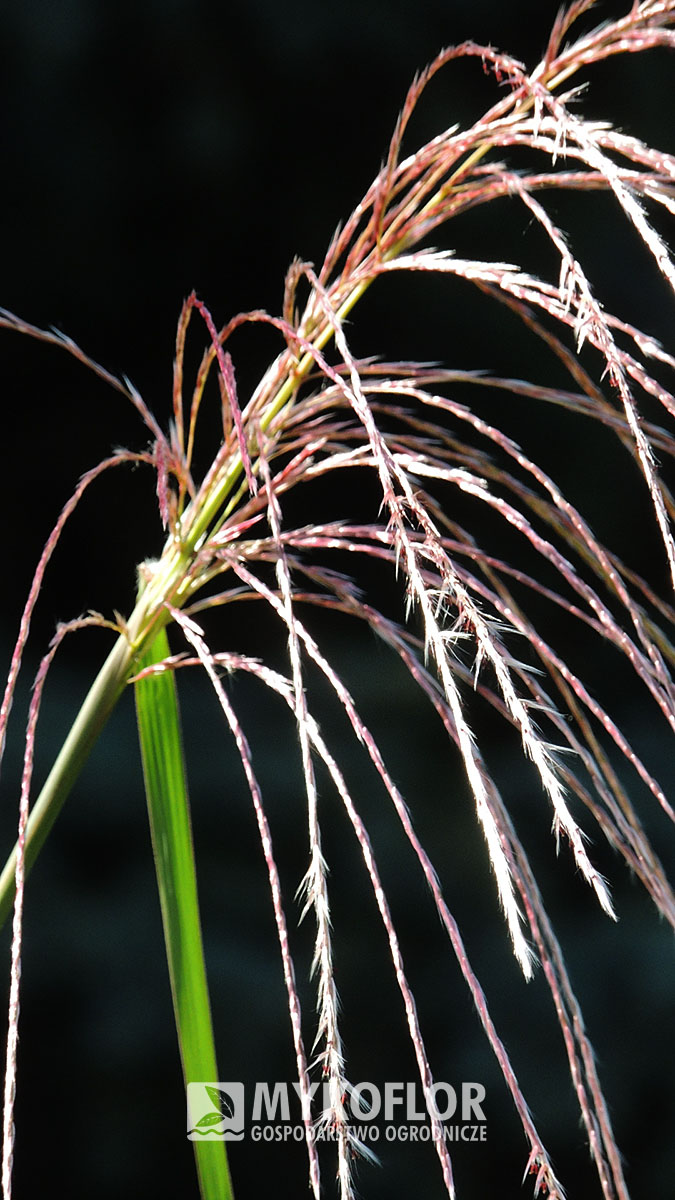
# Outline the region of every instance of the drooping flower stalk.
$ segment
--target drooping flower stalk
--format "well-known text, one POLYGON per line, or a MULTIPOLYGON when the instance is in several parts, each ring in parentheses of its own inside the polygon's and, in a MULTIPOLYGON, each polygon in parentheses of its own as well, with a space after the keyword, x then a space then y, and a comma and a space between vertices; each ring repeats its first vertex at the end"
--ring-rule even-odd
MULTIPOLYGON (((303 894, 316 922, 314 969, 319 993, 315 1060, 328 1084, 329 1103, 318 1119, 337 1131, 340 1200, 352 1197, 352 1152, 359 1149, 349 1128, 347 1054, 340 1034, 328 884, 330 853, 323 840, 315 761, 322 762, 351 823, 378 904, 433 1129, 440 1129, 432 1104, 432 1075, 401 949, 365 822, 337 764, 339 759, 312 715, 306 666, 321 671, 371 762, 423 873, 526 1133, 536 1193, 563 1194, 495 1027, 432 863, 353 696, 297 611, 307 605, 348 614, 375 630, 405 667, 439 718, 468 778, 514 952, 526 978, 533 974, 535 947, 552 994, 604 1200, 627 1197, 618 1151, 579 1008, 525 851, 473 732, 471 688, 516 731, 552 808, 554 832, 571 846, 574 862, 608 914, 614 916, 608 885, 594 865, 572 801, 579 800, 675 926, 674 894, 611 758, 615 749, 671 819, 674 813, 665 792, 616 721, 527 608, 534 598, 593 636, 623 659, 671 734, 675 729, 673 607, 594 535, 589 521, 551 476, 502 429, 454 397, 454 388, 493 389, 572 412, 622 442, 641 473, 673 582, 675 578, 674 503, 655 461, 675 457, 675 399, 661 379, 675 362, 654 340, 602 306, 582 264, 542 198, 551 189, 610 192, 668 285, 675 291, 675 267, 645 211, 646 203, 675 214, 675 158, 578 114, 576 91, 560 92, 581 70, 610 56, 675 45, 675 0, 635 2, 626 16, 570 41, 570 32, 593 0, 579 0, 558 16, 543 60, 531 73, 509 56, 469 42, 445 51, 412 83, 385 164, 352 216, 335 236, 320 270, 297 260, 288 272, 282 317, 256 311, 237 315, 219 331, 208 308, 193 293, 184 304, 177 329, 171 436, 166 436, 131 385, 114 380, 68 340, 2 314, 0 324, 62 346, 106 378, 133 403, 155 440, 152 454, 116 456, 84 477, 47 541, 25 608, 0 713, 0 752, 33 610, 65 522, 101 471, 130 460, 152 464, 165 545, 158 561, 141 564, 144 587, 132 616, 114 621, 119 637, 29 818, 28 811, 35 728, 47 658, 29 715, 18 846, 0 881, 0 909, 5 915, 16 893, 2 1185, 10 1191, 24 877, 101 726, 159 628, 174 622, 212 682, 242 762, 267 866, 289 1005, 314 1194, 319 1195, 319 1164, 313 1141, 312 1096, 282 892, 262 795, 245 734, 218 670, 249 671, 290 706, 297 730, 310 850, 303 894), (567 371, 567 388, 455 369, 357 359, 350 349, 346 323, 366 290, 396 272, 430 273, 467 281, 508 308, 567 371), (461 257, 428 246, 455 216, 509 195, 543 234, 558 266, 545 280, 513 263, 461 257), (403 156, 409 121, 431 77, 461 57, 479 60, 503 90, 493 106, 467 130, 452 127, 403 156), (246 601, 273 618, 288 644, 289 677, 249 658, 212 652, 196 619, 200 612, 246 601), (321 478, 349 481, 351 471, 369 474, 379 487, 379 509, 350 524, 340 520, 287 525, 284 496, 321 478), (274 327, 284 344, 247 403, 239 399, 230 344, 242 324, 274 327), (419 619, 422 639, 399 627, 357 589, 361 561, 380 562, 403 581, 407 619, 419 619), (193 457, 206 384, 217 377, 222 409, 222 440, 201 482, 194 477, 193 457), (522 544, 522 563, 486 544, 447 497, 469 502, 522 544), (184 397, 186 339, 194 310, 204 321, 209 340, 189 400, 184 397), (353 581, 324 567, 332 550, 353 562, 353 581), (664 427, 642 417, 641 395, 662 407, 664 427), (598 380, 579 358, 584 345, 599 364, 598 380), (516 167, 502 161, 516 150, 516 167)), ((442 1139, 435 1138, 446 1189, 454 1195, 452 1165, 442 1139)), ((153 669, 175 669, 187 660, 178 656, 153 669)))

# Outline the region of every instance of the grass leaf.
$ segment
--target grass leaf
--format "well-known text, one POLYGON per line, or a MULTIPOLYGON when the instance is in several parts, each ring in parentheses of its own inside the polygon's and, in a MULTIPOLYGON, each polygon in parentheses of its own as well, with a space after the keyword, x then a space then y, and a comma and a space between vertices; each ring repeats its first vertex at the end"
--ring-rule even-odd
MULTIPOLYGON (((150 824, 177 1030, 185 1083, 218 1079, 200 922, 194 854, 176 685, 171 670, 139 678, 135 684, 136 709, 150 824)), ((224 1141, 194 1142, 202 1200, 229 1200, 233 1195, 224 1141)), ((170 654, 166 632, 162 629, 140 661, 141 670, 161 662, 170 654)))

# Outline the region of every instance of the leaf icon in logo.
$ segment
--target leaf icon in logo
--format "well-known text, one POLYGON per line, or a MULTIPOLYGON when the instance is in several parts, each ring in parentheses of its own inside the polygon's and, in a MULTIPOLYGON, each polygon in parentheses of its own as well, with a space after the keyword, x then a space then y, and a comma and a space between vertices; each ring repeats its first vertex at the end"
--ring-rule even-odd
POLYGON ((220 1124, 223 1118, 219 1112, 211 1111, 200 1118, 196 1125, 196 1128, 206 1128, 220 1124))
MULTIPOLYGON (((235 1110, 231 1098, 228 1093, 222 1089, 205 1084, 205 1089, 213 1105, 219 1112, 207 1115, 214 1119, 208 1123, 215 1123, 226 1118, 232 1119, 235 1114, 235 1110)), ((202 1118, 200 1124, 206 1120, 206 1118, 202 1118)))

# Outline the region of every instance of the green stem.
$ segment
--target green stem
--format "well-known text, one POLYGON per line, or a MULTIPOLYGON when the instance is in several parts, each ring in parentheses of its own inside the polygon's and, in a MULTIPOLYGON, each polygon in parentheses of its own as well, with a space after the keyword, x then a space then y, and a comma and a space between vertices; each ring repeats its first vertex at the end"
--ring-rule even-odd
MULTIPOLYGON (((25 850, 25 867, 27 872, 34 862, 86 760, 122 691, 130 674, 134 655, 126 636, 120 635, 90 690, 66 739, 38 798, 31 811, 27 827, 25 850)), ((12 909, 15 891, 15 874, 17 849, 16 844, 0 875, 0 928, 4 923, 12 909)))
MULTIPOLYGON (((88 693, 29 816, 25 844, 25 871, 30 870, 80 772, 136 666, 139 655, 152 637, 169 622, 169 614, 160 604, 149 604, 149 588, 139 600, 129 621, 110 652, 88 693)), ((4 925, 14 902, 17 845, 15 845, 0 875, 0 929, 4 925)))

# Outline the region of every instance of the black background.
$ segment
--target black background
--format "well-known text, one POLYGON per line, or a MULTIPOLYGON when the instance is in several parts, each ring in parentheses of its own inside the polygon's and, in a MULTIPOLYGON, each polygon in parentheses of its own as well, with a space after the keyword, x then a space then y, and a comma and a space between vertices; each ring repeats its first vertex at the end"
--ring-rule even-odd
MULTIPOLYGON (((195 287, 219 323, 251 306, 280 311, 285 270, 295 254, 318 264, 338 221, 346 217, 377 171, 408 83, 442 46, 468 38, 497 45, 532 65, 542 51, 557 4, 438 2, 231 5, 203 2, 39 3, 29 0, 2 16, 1 304, 36 325, 57 326, 113 372, 129 375, 163 425, 168 421, 175 326, 182 299, 195 287)), ((20 1050, 15 1195, 20 1199, 57 1184, 72 1197, 196 1195, 145 817, 131 698, 116 712, 35 870, 28 893, 20 1050)), ((525 987, 512 961, 459 767, 410 687, 379 646, 360 631, 337 624, 330 631, 334 654, 414 811, 520 1077, 570 1195, 589 1195, 590 1167, 565 1071, 561 1040, 542 976, 525 987)), ((521 830, 526 831, 588 1020, 634 1196, 672 1194, 672 938, 618 862, 596 845, 596 859, 612 880, 622 921, 612 927, 579 883, 566 854, 555 860, 544 804, 512 743, 487 724, 492 756, 521 830)), ((291 1042, 266 883, 240 770, 205 684, 185 678, 181 688, 220 1069, 225 1079, 293 1079, 291 1042)), ((2 657, 8 661, 22 605, 44 540, 80 474, 117 445, 144 449, 149 437, 125 401, 59 351, 0 332, 3 481, 2 657)), ((459 1197, 520 1196, 526 1145, 425 892, 368 770, 327 699, 316 704, 363 799, 400 931, 435 1075, 448 1081, 479 1080, 487 1087, 488 1149, 458 1148, 456 1161, 459 1197)), ((33 671, 57 621, 91 609, 130 611, 137 562, 160 551, 162 540, 149 472, 117 473, 98 485, 64 537, 40 600, 3 771, 2 845, 11 846, 25 704, 33 671)), ((344 818, 327 806, 326 833, 349 1077, 384 1081, 415 1078, 400 1000, 367 885, 344 818)), ((500 338, 468 293, 430 284, 426 292, 391 289, 368 298, 353 334, 358 352, 442 358, 452 364, 538 374, 538 360, 522 363, 515 334, 500 338)), ((542 426, 532 443, 578 491, 599 532, 662 585, 662 556, 611 457, 601 461, 595 442, 542 426)), ((667 341, 673 307, 607 200, 560 210, 586 252, 603 300, 667 341)), ((245 683, 233 694, 256 754, 275 834, 292 927, 294 892, 307 864, 292 728, 245 683)), ((645 63, 609 64, 599 70, 586 109, 672 151, 672 63, 656 54, 645 63)), ((39 731, 38 782, 43 778, 103 656, 104 634, 91 632, 74 639, 55 666, 39 731)), ((230 1154, 236 1195, 307 1195, 303 1153, 241 1144, 230 1154)), ((524 214, 505 209, 464 224, 447 244, 481 257, 536 263, 540 250, 524 214)), ((444 1194, 434 1156, 393 1147, 380 1168, 360 1167, 357 1184, 363 1197, 444 1194)), ((420 137, 478 116, 491 86, 474 62, 435 83, 418 124, 420 137)), ((671 754, 622 676, 614 694, 622 720, 667 788, 673 783, 671 754)), ((278 346, 258 333, 233 346, 241 396, 245 397, 278 346)), ((247 616, 218 634, 223 648, 241 644, 283 658, 247 616)), ((295 935, 299 978, 311 1044, 310 929, 295 935)), ((645 819, 667 861, 668 831, 645 799, 645 819)), ((514 406, 514 433, 529 431, 531 417, 514 406)), ((195 320, 196 357, 204 342, 195 320)), ((624 10, 607 3, 600 17, 624 10)))

